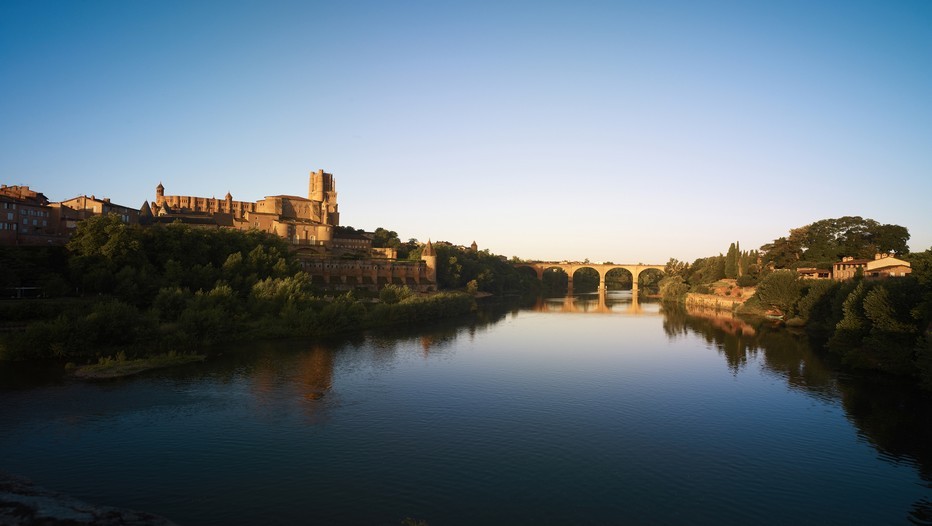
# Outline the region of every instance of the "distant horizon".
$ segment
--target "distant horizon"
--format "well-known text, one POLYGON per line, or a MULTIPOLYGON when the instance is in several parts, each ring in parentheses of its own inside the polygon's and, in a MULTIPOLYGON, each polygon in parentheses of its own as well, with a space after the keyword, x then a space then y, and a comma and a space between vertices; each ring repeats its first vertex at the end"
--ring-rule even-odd
MULTIPOLYGON (((626 260, 616 260, 610 259, 596 260, 588 257, 576 259, 562 257, 550 258, 527 257, 519 254, 508 254, 491 250, 494 254, 510 257, 517 257, 523 260, 531 261, 552 262, 566 261, 571 263, 588 261, 593 264, 600 264, 604 262, 610 262, 614 264, 664 264, 671 258, 667 258, 662 261, 626 260)), ((459 246, 468 246, 473 242, 477 243, 479 250, 486 250, 486 247, 482 247, 477 238, 469 240, 450 240, 439 237, 429 237, 425 239, 417 239, 418 242, 425 244, 429 241, 444 243, 449 243, 459 246)), ((67 198, 59 199, 53 199, 45 192, 30 185, 20 185, 15 186, 27 186, 32 190, 43 194, 52 202, 60 202, 82 196, 100 199, 110 199, 105 193, 100 195, 87 193, 75 195, 67 198)), ((230 192, 234 201, 254 202, 266 197, 270 197, 278 195, 286 195, 304 198, 306 196, 295 194, 270 194, 254 199, 250 198, 242 199, 230 192)), ((395 231, 390 225, 379 225, 368 227, 364 227, 348 224, 342 224, 338 226, 361 228, 369 233, 379 228, 384 228, 391 231, 395 231)), ((691 263, 700 258, 711 257, 723 254, 727 251, 727 246, 725 250, 720 250, 720 254, 711 252, 694 258, 684 259, 671 257, 687 263, 691 263)), ((182 193, 173 193, 166 187, 166 195, 173 195, 212 198, 217 199, 216 195, 207 196, 182 193)), ((742 251, 755 250, 760 250, 761 246, 751 247, 745 247, 739 239, 728 243, 738 242, 742 251)), ((771 239, 767 243, 789 234, 790 228, 796 228, 810 224, 811 222, 804 225, 796 225, 792 227, 788 227, 786 232, 771 239)), ((396 232, 403 243, 413 238, 405 236, 400 232, 396 232)), ((135 208, 130 204, 118 202, 111 199, 114 204, 135 208)), ((877 219, 855 214, 848 214, 849 217, 859 216, 865 219, 877 219)), ((917 252, 923 252, 928 249, 914 250, 910 245, 910 253, 917 252)), ((146 198, 142 202, 151 204, 155 200, 146 198)), ((909 225, 899 225, 906 227, 909 231, 909 225)), ((6 183, 1 183, 7 186, 14 186, 6 183)), ((155 194, 155 187, 153 187, 153 198, 155 194)), ((334 175, 338 183, 339 179, 334 175)))
POLYGON ((321 169, 335 176, 343 226, 394 229, 401 239, 445 240, 523 259, 662 263, 671 258, 689 262, 724 252, 737 240, 748 251, 821 219, 858 216, 908 228, 912 253, 932 248, 932 101, 932 3, 854 4, 842 1, 735 4, 727 2, 587 3, 479 2, 446 6, 417 0, 400 5, 379 3, 286 3, 260 8, 243 2, 76 3, 64 1, 0 4, 0 74, 6 80, 0 100, 0 183, 28 186, 55 201, 91 194, 134 209, 151 200, 160 181, 171 194, 255 201, 269 195, 306 195, 307 173, 321 169))

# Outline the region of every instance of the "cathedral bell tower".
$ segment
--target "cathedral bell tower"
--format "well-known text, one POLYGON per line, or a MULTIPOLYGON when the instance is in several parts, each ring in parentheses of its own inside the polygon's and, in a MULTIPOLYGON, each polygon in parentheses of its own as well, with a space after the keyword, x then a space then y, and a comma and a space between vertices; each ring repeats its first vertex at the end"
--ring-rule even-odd
POLYGON ((322 217, 325 223, 334 226, 339 226, 339 216, 337 200, 337 193, 335 190, 335 183, 333 175, 325 172, 320 168, 317 172, 310 172, 308 198, 309 200, 321 203, 322 217))

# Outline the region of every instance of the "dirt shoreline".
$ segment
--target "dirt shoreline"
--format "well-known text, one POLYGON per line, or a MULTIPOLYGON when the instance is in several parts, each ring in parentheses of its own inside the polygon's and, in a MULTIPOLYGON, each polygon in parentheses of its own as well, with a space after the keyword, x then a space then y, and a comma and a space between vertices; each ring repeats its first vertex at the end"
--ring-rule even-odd
POLYGON ((111 359, 102 363, 80 366, 74 369, 71 374, 75 377, 88 380, 97 380, 118 378, 130 376, 151 370, 205 361, 207 355, 173 355, 169 354, 137 359, 121 360, 111 359))

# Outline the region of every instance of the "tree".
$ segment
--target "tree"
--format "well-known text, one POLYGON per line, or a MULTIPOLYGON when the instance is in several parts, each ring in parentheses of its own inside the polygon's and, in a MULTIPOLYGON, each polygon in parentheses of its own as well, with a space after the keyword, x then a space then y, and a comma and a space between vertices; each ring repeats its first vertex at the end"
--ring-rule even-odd
POLYGON ((677 276, 684 277, 687 273, 689 269, 689 264, 685 262, 682 262, 674 258, 670 258, 668 262, 666 263, 664 272, 664 276, 671 276, 675 275, 677 276))
POLYGON ((372 241, 372 247, 377 248, 397 248, 401 243, 400 239, 395 231, 388 230, 379 226, 375 231, 372 241))
POLYGON ((908 230, 904 227, 899 225, 885 224, 876 227, 871 233, 871 243, 874 248, 874 252, 887 253, 893 252, 898 256, 904 256, 909 254, 909 248, 907 243, 910 237, 908 230))
POLYGON ((791 229, 789 237, 778 238, 774 242, 760 247, 765 253, 765 261, 773 263, 776 268, 795 268, 799 266, 811 266, 826 268, 843 257, 869 258, 879 252, 893 252, 899 255, 908 254, 907 242, 909 238, 908 230, 900 225, 881 224, 875 220, 858 216, 845 216, 840 218, 820 220, 796 229, 791 229))
POLYGON ((777 268, 793 268, 802 255, 802 245, 800 239, 791 232, 790 238, 784 237, 776 239, 771 243, 762 246, 761 250, 764 254, 764 262, 771 263, 777 268))
POLYGON ((738 263, 739 253, 735 243, 731 243, 725 257, 723 273, 725 278, 734 279, 738 277, 738 263))
POLYGON ((662 278, 659 283, 659 293, 664 300, 677 300, 685 296, 688 291, 688 285, 685 284, 682 277, 678 275, 669 275, 662 278))
POLYGON ((763 305, 767 306, 783 315, 789 314, 793 306, 799 295, 800 287, 800 283, 796 272, 788 270, 781 270, 768 274, 758 285, 756 295, 763 305))

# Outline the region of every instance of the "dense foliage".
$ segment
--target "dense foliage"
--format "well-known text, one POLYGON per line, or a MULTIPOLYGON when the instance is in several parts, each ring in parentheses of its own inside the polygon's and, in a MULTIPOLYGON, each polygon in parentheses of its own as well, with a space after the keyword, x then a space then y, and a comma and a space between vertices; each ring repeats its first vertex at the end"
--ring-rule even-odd
POLYGON ((672 259, 668 262, 660 287, 660 295, 667 300, 681 300, 688 293, 711 293, 713 286, 731 278, 737 287, 757 287, 741 309, 743 313, 779 316, 790 326, 805 327, 806 331, 849 366, 918 378, 927 389, 932 388, 932 249, 918 254, 908 254, 909 232, 904 226, 880 224, 876 221, 855 216, 822 220, 790 231, 790 236, 780 238, 756 251, 742 252, 737 242, 730 245, 726 254, 698 259, 691 264, 672 259), (801 279, 795 269, 806 267, 829 269, 845 256, 868 259, 881 252, 894 254, 911 262, 911 277, 869 281, 861 278, 846 282, 801 279))
POLYGON ((872 219, 867 219, 856 216, 846 216, 841 218, 820 220, 808 225, 790 230, 789 236, 781 237, 762 247, 765 262, 773 264, 777 268, 790 268, 794 269, 804 267, 831 268, 832 263, 840 260, 846 256, 858 258, 872 258, 877 253, 893 253, 900 257, 909 254, 907 242, 910 236, 906 228, 898 225, 882 224, 872 219))
POLYGON ((744 287, 756 285, 763 271, 760 262, 760 255, 758 251, 741 251, 739 242, 735 242, 730 245, 726 254, 697 259, 691 264, 672 258, 667 262, 664 272, 657 285, 660 296, 666 300, 681 300, 689 292, 706 294, 710 292, 710 285, 724 279, 735 279, 738 286, 744 287))
POLYGON ((62 291, 84 297, 71 299, 0 304, 0 311, 25 324, 25 331, 7 331, 0 343, 0 359, 98 357, 128 347, 134 355, 190 350, 200 346, 250 337, 311 336, 392 324, 416 323, 471 312, 473 296, 449 292, 422 298, 406 287, 390 286, 384 292, 384 303, 363 302, 350 293, 332 299, 321 296, 282 239, 261 232, 191 228, 180 224, 146 228, 125 225, 114 215, 83 220, 68 246, 67 257, 41 270, 63 282, 62 291))
POLYGON ((770 312, 782 315, 790 325, 805 326, 808 333, 819 341, 826 342, 827 349, 840 356, 845 364, 855 368, 878 370, 888 373, 919 378, 927 388, 932 389, 932 249, 908 257, 914 268, 911 276, 878 280, 855 279, 843 282, 823 280, 802 280, 791 270, 776 271, 767 275, 758 286, 756 296, 745 305, 745 312, 770 312))
MULTIPOLYGON (((537 291, 539 286, 536 277, 518 269, 505 258, 491 253, 487 250, 474 250, 442 242, 432 243, 437 260, 437 282, 440 289, 454 289, 465 290, 470 289, 495 294, 503 294, 512 293, 519 294, 537 291)), ((409 259, 420 259, 423 246, 409 252, 409 259)))

